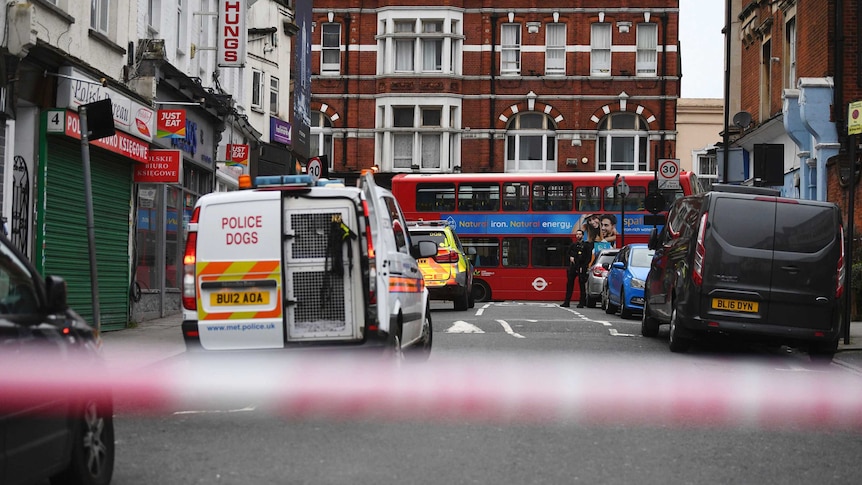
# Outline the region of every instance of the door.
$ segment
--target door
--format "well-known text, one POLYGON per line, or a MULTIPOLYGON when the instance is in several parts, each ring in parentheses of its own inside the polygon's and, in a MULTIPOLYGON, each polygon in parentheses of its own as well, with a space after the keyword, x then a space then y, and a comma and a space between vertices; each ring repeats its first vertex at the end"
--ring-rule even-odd
POLYGON ((833 206, 778 202, 776 206, 774 258, 772 268, 771 302, 767 319, 772 324, 811 329, 828 330, 832 325, 834 312, 841 311, 836 304, 836 284, 841 241, 839 231, 839 215, 833 206))
POLYGON ((309 341, 344 340, 360 338, 356 316, 365 314, 362 310, 363 295, 359 258, 358 219, 350 199, 326 199, 286 198, 284 209, 284 265, 287 342, 309 341))

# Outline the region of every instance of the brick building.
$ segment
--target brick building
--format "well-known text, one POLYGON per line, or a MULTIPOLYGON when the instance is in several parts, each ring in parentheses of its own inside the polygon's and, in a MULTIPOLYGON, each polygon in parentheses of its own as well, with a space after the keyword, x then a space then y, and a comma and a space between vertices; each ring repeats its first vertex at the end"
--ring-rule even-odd
POLYGON ((653 170, 657 159, 675 157, 676 103, 680 93, 678 30, 678 0, 555 1, 444 0, 428 4, 420 1, 315 0, 313 13, 311 154, 327 155, 331 174, 349 178, 359 170, 376 165, 384 175, 393 173, 624 171, 653 170))
MULTIPOLYGON (((751 124, 731 126, 731 147, 741 148, 745 176, 751 182, 771 172, 779 177, 779 183, 765 183, 780 187, 784 195, 808 199, 828 200, 838 203, 847 214, 845 174, 849 173, 849 138, 847 134, 848 102, 862 100, 862 72, 857 60, 859 49, 859 2, 836 0, 809 2, 794 0, 731 0, 732 25, 730 114, 748 113, 751 124)), ((859 210, 854 210, 857 229, 862 221, 859 210)))

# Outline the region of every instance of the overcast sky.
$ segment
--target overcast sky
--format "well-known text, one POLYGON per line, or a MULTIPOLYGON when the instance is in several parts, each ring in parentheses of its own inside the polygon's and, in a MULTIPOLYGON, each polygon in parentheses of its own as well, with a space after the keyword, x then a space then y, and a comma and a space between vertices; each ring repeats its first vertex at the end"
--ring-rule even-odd
POLYGON ((680 12, 679 16, 680 28, 679 35, 682 53, 683 78, 681 82, 682 98, 724 98, 724 37, 722 33, 725 19, 725 2, 717 0, 680 0, 680 12))

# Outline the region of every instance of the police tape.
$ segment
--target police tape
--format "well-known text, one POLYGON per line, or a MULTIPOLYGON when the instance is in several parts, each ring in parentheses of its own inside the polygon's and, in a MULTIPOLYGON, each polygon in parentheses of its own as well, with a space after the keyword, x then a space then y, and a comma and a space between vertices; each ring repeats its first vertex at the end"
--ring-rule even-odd
POLYGON ((397 362, 361 355, 282 353, 244 353, 186 354, 141 368, 138 360, 112 360, 110 366, 90 360, 59 359, 42 354, 0 355, 0 410, 14 410, 51 399, 86 399, 112 395, 116 411, 158 415, 194 411, 245 409, 297 419, 361 419, 514 423, 579 423, 587 425, 613 425, 733 427, 862 431, 862 377, 838 368, 821 366, 808 369, 777 369, 758 361, 681 362, 677 359, 660 360, 627 358, 623 361, 595 355, 578 358, 534 355, 488 354, 466 359, 437 356, 426 362, 397 362))

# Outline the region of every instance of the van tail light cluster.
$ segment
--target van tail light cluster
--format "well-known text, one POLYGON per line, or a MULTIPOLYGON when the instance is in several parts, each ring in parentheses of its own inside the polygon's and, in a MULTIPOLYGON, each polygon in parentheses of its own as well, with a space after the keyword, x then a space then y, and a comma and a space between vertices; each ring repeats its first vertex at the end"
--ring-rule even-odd
POLYGON ((593 266, 592 271, 593 276, 600 278, 604 278, 607 275, 608 271, 607 269, 600 265, 597 265, 593 266))
POLYGON ((198 222, 200 208, 196 207, 193 212, 190 222, 190 227, 196 228, 188 233, 183 260, 182 283, 182 299, 183 307, 188 310, 196 310, 196 298, 197 294, 196 279, 196 257, 197 233, 196 226, 198 222))
POLYGON ((369 272, 369 304, 377 304, 376 295, 376 286, 377 282, 376 277, 376 270, 375 251, 371 232, 370 217, 370 213, 367 200, 363 200, 362 203, 364 217, 367 236, 367 252, 369 272))
POLYGON ((835 297, 836 299, 840 299, 844 293, 846 277, 845 258, 844 233, 843 227, 840 227, 840 236, 839 241, 841 241, 840 248, 840 255, 837 266, 837 283, 835 297))
POLYGON ((437 254, 434 258, 435 261, 439 263, 457 263, 459 259, 459 252, 448 249, 439 249, 437 254))
POLYGON ((708 213, 704 213, 701 220, 696 242, 695 252, 692 273, 692 280, 696 286, 701 287, 703 280, 703 265, 705 257, 705 251, 704 240, 705 230, 708 218, 708 213))

